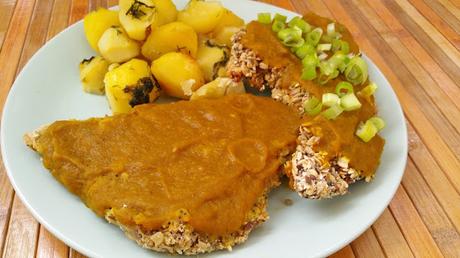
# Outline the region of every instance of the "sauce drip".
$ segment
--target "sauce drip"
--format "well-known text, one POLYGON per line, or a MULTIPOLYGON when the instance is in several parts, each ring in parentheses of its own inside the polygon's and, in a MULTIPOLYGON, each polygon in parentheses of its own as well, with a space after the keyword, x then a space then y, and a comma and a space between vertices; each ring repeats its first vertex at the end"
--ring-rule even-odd
POLYGON ((131 113, 80 121, 58 121, 50 125, 38 140, 37 151, 42 155, 44 164, 60 182, 84 201, 87 206, 101 217, 111 208, 116 219, 126 225, 136 225, 145 230, 155 230, 168 221, 184 214, 193 228, 198 232, 217 236, 237 231, 244 223, 247 215, 256 202, 279 178, 278 170, 282 162, 279 153, 293 150, 300 120, 296 113, 288 107, 269 98, 242 94, 211 100, 184 101, 161 105, 151 104, 136 106, 131 113))

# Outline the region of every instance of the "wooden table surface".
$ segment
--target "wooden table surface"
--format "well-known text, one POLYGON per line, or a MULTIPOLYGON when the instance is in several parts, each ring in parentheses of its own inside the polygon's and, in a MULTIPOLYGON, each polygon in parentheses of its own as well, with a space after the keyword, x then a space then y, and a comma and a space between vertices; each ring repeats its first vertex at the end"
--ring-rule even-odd
MULTIPOLYGON (((400 101, 407 119, 409 139, 409 158, 403 181, 390 205, 372 227, 356 240, 332 256, 335 257, 460 257, 460 92, 460 0, 267 0, 267 2, 301 13, 309 10, 340 21, 350 29, 361 47, 379 67, 390 82, 400 101)), ((47 41, 68 26, 83 18, 88 11, 117 4, 115 0, 0 0, 0 113, 9 90, 17 74, 32 55, 47 41)), ((0 253, 5 257, 83 257, 52 235, 34 219, 15 194, 2 166, 0 168, 0 253)))

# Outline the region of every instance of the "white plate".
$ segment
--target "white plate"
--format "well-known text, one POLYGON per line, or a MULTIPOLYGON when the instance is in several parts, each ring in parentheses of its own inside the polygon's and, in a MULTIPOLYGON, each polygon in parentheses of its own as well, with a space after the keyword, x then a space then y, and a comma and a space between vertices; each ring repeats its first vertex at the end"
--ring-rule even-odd
MULTIPOLYGON (((142 249, 123 235, 119 229, 97 217, 75 196, 69 193, 61 184, 57 182, 43 166, 38 155, 25 146, 22 139, 23 134, 59 119, 81 119, 110 114, 106 98, 83 93, 79 80, 78 63, 84 58, 94 55, 84 37, 82 21, 65 30, 49 42, 34 55, 16 79, 6 102, 2 119, 1 139, 3 160, 8 174, 17 194, 39 222, 60 239, 73 248, 91 257, 160 257, 160 254, 142 249)), ((247 242, 234 248, 233 252, 218 252, 208 257, 320 257, 329 255, 352 241, 367 229, 379 216, 391 200, 400 182, 406 164, 407 144, 406 128, 402 111, 398 101, 390 85, 376 66, 366 57, 369 67, 370 78, 380 86, 377 92, 377 101, 381 115, 388 123, 381 135, 387 140, 376 179, 371 184, 359 183, 351 187, 351 194, 330 200, 315 201, 302 199, 287 189, 284 185, 270 194, 269 211, 271 219, 251 234, 247 242), (285 206, 282 201, 287 197, 294 201, 293 206, 285 206)), ((248 21, 256 18, 258 12, 277 12, 291 16, 296 14, 279 8, 251 1, 223 0, 224 5, 248 21)), ((176 1, 178 8, 185 6, 185 1, 176 1)))

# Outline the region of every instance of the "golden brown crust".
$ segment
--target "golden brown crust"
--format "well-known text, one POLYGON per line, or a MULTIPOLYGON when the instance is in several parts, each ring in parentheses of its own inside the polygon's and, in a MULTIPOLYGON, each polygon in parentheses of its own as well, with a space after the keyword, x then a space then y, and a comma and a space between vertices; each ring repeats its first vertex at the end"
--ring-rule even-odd
POLYGON ((105 217, 109 222, 118 226, 122 229, 129 238, 137 242, 142 247, 160 252, 165 252, 175 254, 196 255, 202 253, 207 253, 225 249, 231 251, 233 246, 240 244, 247 240, 250 232, 269 218, 266 208, 267 204, 267 197, 265 195, 260 197, 248 215, 246 221, 239 230, 233 233, 217 237, 210 237, 196 232, 188 223, 178 219, 169 222, 163 225, 161 229, 147 232, 137 227, 129 227, 117 222, 112 214, 111 210, 108 210, 105 217))

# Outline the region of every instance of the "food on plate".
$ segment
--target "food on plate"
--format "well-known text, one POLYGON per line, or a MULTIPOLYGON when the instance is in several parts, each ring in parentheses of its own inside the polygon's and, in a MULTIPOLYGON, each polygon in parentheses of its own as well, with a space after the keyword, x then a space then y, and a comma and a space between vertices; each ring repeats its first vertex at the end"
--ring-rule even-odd
POLYGON ((243 94, 238 94, 210 100, 181 101, 169 104, 136 106, 130 113, 101 118, 94 118, 82 121, 58 121, 25 136, 25 142, 41 155, 45 167, 50 170, 51 174, 70 191, 80 197, 83 202, 99 216, 120 227, 126 234, 140 245, 157 251, 192 255, 222 249, 230 249, 234 245, 244 242, 253 229, 268 219, 266 195, 271 188, 280 184, 278 169, 295 146, 299 117, 291 108, 269 98, 243 94))
POLYGON ((226 27, 237 27, 242 28, 245 24, 244 20, 239 17, 231 11, 227 9, 224 8, 222 16, 219 21, 213 29, 214 30, 210 33, 216 33, 226 27))
POLYGON ((157 27, 171 22, 176 21, 178 12, 172 0, 153 0, 153 3, 156 9, 151 27, 152 31, 153 30, 157 27))
POLYGON ((242 82, 234 82, 231 78, 219 77, 214 80, 202 86, 191 95, 190 100, 195 100, 205 98, 210 99, 215 98, 219 98, 228 95, 245 93, 245 89, 242 82))
POLYGON ((204 76, 198 64, 191 56, 178 52, 170 52, 153 61, 151 68, 153 75, 159 83, 161 87, 161 89, 171 96, 183 99, 189 99, 193 92, 194 91, 204 84, 204 76))
POLYGON ((159 87, 153 78, 150 72, 150 67, 146 61, 137 59, 133 59, 123 64, 115 67, 105 74, 104 80, 105 88, 105 92, 111 109, 114 114, 125 113, 129 111, 136 105, 152 102, 159 97, 159 87))
POLYGON ((219 69, 225 69, 228 59, 229 54, 229 50, 227 47, 214 44, 209 40, 206 40, 199 45, 197 54, 196 59, 204 75, 205 80, 209 82, 215 79, 219 74, 219 69))
MULTIPOLYGON (((185 8, 179 14, 172 0, 119 0, 119 11, 110 11, 106 9, 100 9, 87 15, 84 22, 86 38, 93 49, 100 53, 100 57, 93 60, 84 60, 80 66, 81 79, 84 91, 91 93, 103 95, 105 87, 110 90, 107 96, 112 111, 116 113, 127 112, 134 105, 147 102, 147 96, 141 101, 132 101, 133 105, 129 104, 131 98, 127 92, 121 92, 125 84, 119 88, 117 84, 103 85, 103 78, 107 72, 126 62, 135 59, 147 60, 151 65, 152 83, 148 80, 146 86, 141 82, 137 88, 153 89, 155 94, 149 98, 148 103, 155 99, 159 93, 157 86, 154 82, 158 81, 161 89, 164 94, 183 99, 189 99, 193 92, 205 83, 210 82, 219 77, 225 77, 231 37, 244 26, 244 21, 217 1, 199 1, 191 0, 185 8)), ((218 96, 210 91, 216 87, 208 87, 200 92, 201 96, 218 96)))
POLYGON ((223 28, 213 33, 212 34, 212 38, 213 40, 216 44, 230 47, 232 45, 231 40, 232 36, 242 29, 240 28, 242 27, 226 26, 228 27, 223 27, 223 28))
POLYGON ((215 29, 224 15, 225 9, 220 2, 214 1, 209 2, 192 0, 188 4, 185 9, 178 13, 177 20, 185 23, 189 25, 194 28, 196 32, 204 34, 211 32, 215 29))
POLYGON ((156 8, 152 0, 119 0, 119 19, 124 29, 130 38, 137 40, 144 40, 146 37, 146 30, 153 22, 154 17, 156 12, 156 8))
POLYGON ((142 47, 142 54, 150 60, 154 60, 158 58, 162 55, 171 52, 181 52, 195 57, 197 52, 198 44, 198 38, 196 33, 192 27, 182 22, 173 22, 161 26, 155 29, 148 37, 142 47))
POLYGON ((129 38, 125 31, 120 27, 115 26, 108 29, 103 33, 98 43, 98 47, 101 54, 105 59, 111 63, 118 63, 125 62, 139 55, 140 53, 140 47, 139 43, 134 40, 129 38))
POLYGON ((83 22, 85 35, 88 42, 92 49, 99 52, 98 45, 99 40, 104 32, 109 28, 113 26, 120 26, 120 23, 118 19, 118 12, 109 10, 102 8, 100 8, 95 11, 93 11, 86 15, 83 22))
POLYGON ((376 133, 384 127, 384 121, 376 116, 377 110, 373 95, 377 86, 367 80, 367 65, 360 55, 359 49, 348 30, 342 25, 331 20, 309 13, 303 17, 295 17, 287 22, 287 17, 278 14, 272 19, 269 13, 261 13, 257 20, 250 23, 233 37, 233 43, 227 68, 229 75, 236 81, 246 81, 248 85, 261 91, 270 90, 272 98, 296 109, 302 116, 303 123, 300 127, 297 142, 297 148, 285 166, 285 172, 290 180, 290 187, 304 197, 313 199, 328 198, 347 193, 349 185, 361 179, 370 181, 376 172, 385 141, 376 133))
POLYGON ((84 91, 89 93, 102 95, 105 92, 104 87, 104 74, 108 71, 109 63, 103 58, 99 56, 93 56, 88 59, 84 59, 79 65, 80 71, 80 80, 82 84, 84 91))

